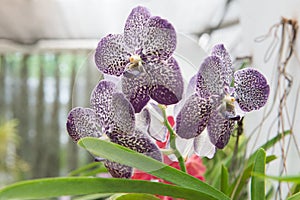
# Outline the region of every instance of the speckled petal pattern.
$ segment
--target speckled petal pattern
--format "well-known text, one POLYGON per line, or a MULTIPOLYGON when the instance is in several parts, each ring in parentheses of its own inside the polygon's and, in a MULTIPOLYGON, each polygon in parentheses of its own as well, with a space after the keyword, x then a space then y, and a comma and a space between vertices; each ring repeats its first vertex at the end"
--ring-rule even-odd
POLYGON ((233 71, 232 62, 229 54, 225 48, 223 44, 218 44, 213 47, 211 55, 219 57, 223 63, 223 68, 221 72, 221 78, 224 83, 226 86, 230 86, 232 78, 233 78, 233 71))
POLYGON ((153 158, 159 161, 162 161, 162 159, 160 151, 156 144, 150 139, 151 138, 141 131, 136 129, 134 133, 135 134, 125 134, 121 132, 117 131, 113 131, 109 136, 112 142, 116 143, 123 146, 131 149, 137 152, 144 154, 153 158))
POLYGON ((102 133, 101 132, 101 127, 97 116, 93 109, 77 107, 71 110, 68 115, 67 122, 66 124, 67 130, 72 139, 76 142, 80 139, 84 137, 101 137, 102 133))
POLYGON ((138 50, 142 45, 144 41, 147 36, 147 31, 145 28, 146 24, 148 24, 148 21, 151 15, 147 8, 140 6, 138 6, 133 9, 127 19, 125 24, 124 33, 124 37, 126 45, 131 49, 136 50, 138 50))
POLYGON ((172 56, 167 62, 156 62, 145 65, 145 69, 151 78, 151 84, 152 86, 150 91, 150 95, 152 99, 161 104, 168 105, 174 104, 178 102, 182 99, 183 89, 183 80, 182 75, 177 62, 172 56))
POLYGON ((116 87, 114 83, 107 81, 103 80, 98 83, 98 84, 94 89, 91 95, 90 102, 92 108, 94 109, 98 116, 100 121, 101 125, 105 127, 105 128, 113 123, 112 121, 113 117, 111 102, 112 102, 112 94, 116 92, 116 87))
POLYGON ((206 99, 202 98, 196 94, 194 94, 188 99, 176 118, 176 132, 180 137, 188 139, 191 138, 198 136, 206 127, 211 111, 212 108, 210 104, 206 99))
POLYGON ((126 66, 129 62, 129 59, 131 55, 129 51, 124 42, 124 38, 123 35, 117 34, 110 34, 105 37, 101 39, 96 50, 95 55, 95 62, 97 66, 100 71, 107 74, 119 76, 123 73, 126 66))
POLYGON ((128 100, 126 98, 123 93, 114 93, 112 96, 112 106, 111 104, 112 110, 110 111, 114 114, 113 115, 112 119, 116 129, 122 130, 124 134, 129 134, 134 132, 135 126, 135 119, 134 110, 132 106, 128 100))
POLYGON ((173 53, 175 51, 176 45, 176 33, 174 28, 168 21, 157 16, 153 16, 155 17, 151 17, 146 25, 147 30, 147 34, 142 47, 142 53, 145 57, 145 60, 153 61, 154 60, 161 59, 165 60, 169 58, 173 53))
MULTIPOLYGON (((162 156, 160 151, 156 144, 146 135, 141 131, 139 130, 135 130, 134 134, 124 134, 123 132, 119 131, 112 131, 109 135, 111 142, 118 144, 131 149, 135 151, 143 154, 157 160, 161 162, 162 160, 162 156)), ((122 178, 130 178, 132 174, 132 168, 115 162, 107 161, 106 160, 105 165, 113 177, 122 178)))
POLYGON ((208 121, 207 127, 208 133, 210 140, 217 148, 222 149, 226 146, 229 141, 230 136, 234 128, 235 122, 236 121, 226 119, 219 111, 215 110, 211 115, 208 121))
POLYGON ((132 175, 132 171, 133 171, 132 167, 128 166, 115 162, 107 160, 105 160, 104 163, 105 167, 107 168, 109 172, 112 176, 112 177, 117 178, 130 178, 132 175))
POLYGON ((122 90, 128 100, 129 100, 133 107, 135 111, 135 113, 139 113, 144 107, 148 102, 150 99, 149 93, 150 87, 150 78, 148 74, 144 72, 136 76, 128 77, 122 76, 122 90))
POLYGON ((270 88, 265 77, 258 70, 251 68, 247 68, 245 69, 239 70, 235 72, 234 77, 235 97, 239 105, 242 110, 247 112, 258 109, 265 105, 269 96, 270 88))
POLYGON ((111 131, 111 129, 117 129, 129 134, 134 132, 135 125, 135 121, 134 110, 131 104, 127 99, 123 93, 117 92, 116 85, 109 81, 102 80, 98 84, 93 91, 91 97, 91 106, 95 111, 98 117, 101 124, 107 131, 111 131))
POLYGON ((209 56, 203 61, 197 74, 197 85, 196 90, 201 97, 206 98, 207 98, 212 95, 219 95, 223 93, 223 91, 224 81, 221 79, 223 67, 223 63, 221 59, 219 57, 215 56, 209 56))

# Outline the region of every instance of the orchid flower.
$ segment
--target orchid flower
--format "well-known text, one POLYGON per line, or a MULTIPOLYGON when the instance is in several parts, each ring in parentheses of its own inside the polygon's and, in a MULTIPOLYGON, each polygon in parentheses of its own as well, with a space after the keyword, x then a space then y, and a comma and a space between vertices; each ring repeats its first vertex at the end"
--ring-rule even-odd
MULTIPOLYGON (((258 70, 251 68, 247 68, 239 70, 233 73, 231 58, 224 46, 221 44, 213 47, 211 55, 206 58, 201 65, 199 71, 190 83, 194 88, 194 92, 188 97, 176 118, 176 133, 182 138, 189 139, 194 138, 194 149, 197 150, 201 144, 205 146, 203 143, 204 139, 201 135, 205 128, 207 128, 207 133, 210 143, 217 148, 221 149, 225 147, 228 142, 236 121, 240 119, 241 115, 238 111, 247 112, 259 109, 264 106, 268 99, 270 88, 265 77, 258 70), (232 82, 234 82, 234 87, 230 87, 232 82)), ((208 150, 214 153, 210 145, 207 145, 208 150)))
MULTIPOLYGON (((90 101, 91 105, 91 108, 87 108, 77 107, 72 109, 68 115, 67 123, 66 125, 69 134, 75 142, 84 137, 94 137, 102 139, 108 138, 110 141, 144 154, 160 161, 162 160, 160 151, 156 145, 144 130, 136 128, 135 123, 135 114, 132 106, 123 93, 118 92, 114 83, 108 81, 102 80, 95 88, 92 93, 90 101)), ((132 174, 132 167, 126 166, 125 165, 107 160, 104 161, 105 166, 113 177, 122 178, 130 178, 132 174)))
POLYGON ((160 104, 169 105, 174 104, 181 100, 183 91, 183 79, 177 62, 172 56, 176 46, 176 32, 172 25, 168 21, 157 16, 151 16, 150 12, 144 7, 138 6, 132 10, 126 21, 123 34, 110 34, 100 40, 95 55, 95 62, 99 70, 104 73, 110 75, 121 76, 122 90, 125 95, 133 106, 135 112, 138 113, 141 111, 151 98, 160 104))

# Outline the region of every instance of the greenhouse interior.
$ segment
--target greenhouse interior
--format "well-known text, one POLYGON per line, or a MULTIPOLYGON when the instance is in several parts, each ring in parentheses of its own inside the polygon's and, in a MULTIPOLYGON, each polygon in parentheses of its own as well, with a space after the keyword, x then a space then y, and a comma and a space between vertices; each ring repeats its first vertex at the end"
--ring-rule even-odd
POLYGON ((0 13, 0 199, 39 199, 80 200, 95 199, 138 200, 212 199, 233 200, 247 199, 256 200, 300 200, 300 113, 300 77, 300 37, 299 33, 300 1, 294 0, 252 0, 193 0, 189 1, 129 0, 44 0, 1 0, 0 13))

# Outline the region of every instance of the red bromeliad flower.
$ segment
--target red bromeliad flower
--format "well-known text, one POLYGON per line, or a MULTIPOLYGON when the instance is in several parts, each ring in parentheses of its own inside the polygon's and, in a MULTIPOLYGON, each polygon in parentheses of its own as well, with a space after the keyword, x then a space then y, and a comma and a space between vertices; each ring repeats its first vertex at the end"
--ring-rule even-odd
MULTIPOLYGON (((205 181, 204 176, 205 170, 206 172, 206 167, 204 166, 200 157, 195 154, 194 154, 185 161, 185 162, 187 173, 202 181, 205 181)), ((132 179, 143 180, 156 181, 170 184, 170 183, 164 180, 151 175, 142 171, 135 169, 134 172, 133 176, 131 177, 132 179)), ((175 161, 173 161, 166 155, 164 155, 163 158, 164 163, 168 165, 177 169, 180 169, 179 162, 175 161)), ((169 133, 167 133, 167 138, 165 142, 161 142, 157 141, 156 144, 161 148, 165 148, 167 143, 169 139, 169 133)), ((174 123, 174 119, 172 116, 168 116, 168 120, 171 126, 174 126, 175 122, 174 123)), ((172 200, 173 198, 165 196, 160 196, 158 195, 159 198, 163 200, 172 200)))

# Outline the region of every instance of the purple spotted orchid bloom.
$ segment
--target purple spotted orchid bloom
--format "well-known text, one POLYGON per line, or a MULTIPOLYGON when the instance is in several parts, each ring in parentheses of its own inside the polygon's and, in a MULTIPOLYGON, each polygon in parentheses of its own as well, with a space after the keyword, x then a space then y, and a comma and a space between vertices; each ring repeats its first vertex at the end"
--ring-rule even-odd
POLYGON ((144 7, 138 6, 132 10, 125 23, 124 34, 110 34, 101 39, 96 50, 95 57, 95 62, 99 70, 104 73, 110 75, 121 76, 122 90, 125 95, 133 106, 136 113, 141 111, 151 98, 160 104, 169 105, 174 104, 181 100, 183 91, 183 79, 177 62, 172 56, 176 46, 176 33, 174 28, 168 21, 157 16, 151 16, 150 12, 144 7))
POLYGON ((199 141, 196 141, 206 127, 210 142, 216 147, 220 149, 224 148, 228 142, 236 121, 240 118, 238 111, 248 112, 261 108, 267 101, 270 89, 266 79, 260 72, 252 68, 247 68, 239 70, 233 73, 231 58, 223 45, 216 45, 213 49, 211 55, 204 60, 200 67, 199 71, 190 83, 194 86, 194 93, 188 97, 185 103, 178 114, 176 120, 176 133, 182 138, 188 139, 195 138, 194 145, 194 149, 198 149, 199 141), (234 87, 230 87, 233 77, 234 79, 234 87))
MULTIPOLYGON (((69 134, 75 142, 84 137, 93 137, 100 138, 104 136, 108 137, 110 141, 144 154, 160 161, 162 160, 160 151, 156 145, 144 130, 138 129, 135 125, 135 118, 134 109, 123 93, 118 92, 114 83, 108 81, 102 80, 95 88, 92 93, 90 101, 91 105, 91 108, 87 108, 77 107, 72 109, 68 115, 67 124, 67 130, 69 134)), ((122 178, 130 178, 132 174, 132 168, 118 163, 107 160, 104 160, 105 166, 113 177, 122 178)), ((145 122, 145 126, 150 125, 145 122)))

